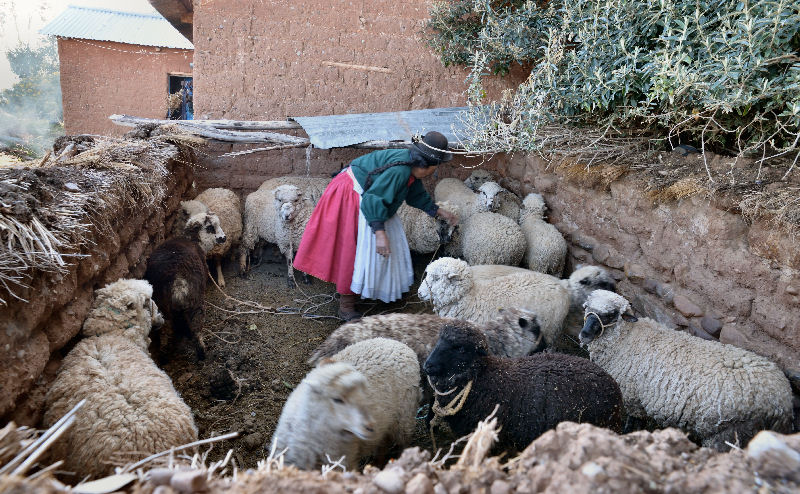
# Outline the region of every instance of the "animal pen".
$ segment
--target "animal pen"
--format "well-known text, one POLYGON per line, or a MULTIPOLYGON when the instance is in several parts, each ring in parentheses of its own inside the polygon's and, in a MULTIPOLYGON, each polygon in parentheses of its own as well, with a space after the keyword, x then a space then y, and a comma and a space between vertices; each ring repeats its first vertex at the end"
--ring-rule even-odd
MULTIPOLYGON (((130 492, 205 491, 450 493, 463 492, 751 492, 763 488, 780 493, 800 489, 800 436, 765 432, 750 444, 736 444, 726 453, 700 447, 678 428, 657 429, 653 423, 632 423, 624 435, 585 423, 564 422, 513 454, 492 449, 501 426, 492 413, 467 438, 428 429, 426 408, 420 407, 410 448, 389 452, 356 471, 346 471, 340 458, 331 458, 317 471, 302 471, 286 464, 269 442, 286 401, 310 369, 307 359, 342 322, 337 320, 332 285, 318 281, 286 289, 286 265, 270 244, 253 251, 250 271, 239 275, 235 257, 224 261, 225 288, 210 278, 205 294, 205 322, 200 336, 207 358, 199 361, 189 346, 177 345, 163 369, 194 415, 200 441, 164 451, 128 452, 104 459, 116 472, 96 485, 58 470, 64 458, 48 456, 48 447, 74 423, 77 409, 47 430, 41 430, 46 394, 63 359, 79 341, 81 327, 92 307, 95 291, 121 278, 142 278, 150 252, 171 234, 183 200, 193 199, 203 188, 228 187, 243 197, 257 188, 247 181, 235 182, 233 169, 252 157, 299 151, 306 154, 305 168, 284 175, 325 175, 309 165, 332 147, 350 148, 354 156, 376 149, 407 146, 410 134, 450 123, 457 109, 372 115, 357 135, 347 122, 365 115, 266 122, 218 120, 164 121, 114 115, 112 121, 135 128, 124 137, 70 136, 59 139, 42 161, 0 171, 0 317, 5 329, 5 343, 0 350, 0 413, 6 426, 0 430, 0 490, 57 492, 83 482, 75 492, 130 492), (419 123, 411 127, 385 125, 385 121, 419 123), (380 131, 399 127, 400 135, 380 131)), ((575 155, 558 160, 532 155, 457 158, 454 165, 440 167, 438 178, 465 178, 477 167, 491 171, 501 185, 521 198, 536 190, 549 206, 548 220, 563 234, 569 246, 565 274, 586 263, 604 267, 638 314, 703 339, 732 344, 769 357, 786 373, 794 392, 794 432, 798 430, 800 255, 792 238, 761 217, 745 222, 722 191, 706 192, 693 182, 670 181, 671 173, 695 157, 642 153, 627 161, 588 167, 575 155)), ((415 253, 415 286, 400 302, 364 304, 366 316, 391 313, 428 314, 432 309, 415 295, 427 264, 442 252, 415 253)), ((571 337, 563 336, 558 349, 583 357, 589 356, 571 337)), ((722 156, 712 158, 710 166, 724 169, 732 165, 722 156)), ((344 163, 327 163, 336 172, 344 163)))

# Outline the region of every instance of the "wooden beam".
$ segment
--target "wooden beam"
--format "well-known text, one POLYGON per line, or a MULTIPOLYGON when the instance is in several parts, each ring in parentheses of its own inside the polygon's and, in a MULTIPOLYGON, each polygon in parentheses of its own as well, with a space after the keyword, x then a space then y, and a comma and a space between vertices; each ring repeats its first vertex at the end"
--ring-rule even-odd
POLYGON ((322 64, 328 66, 357 70, 364 71, 369 71, 385 73, 394 73, 391 69, 385 67, 371 66, 352 64, 330 61, 322 61, 322 64))
POLYGON ((143 124, 156 124, 161 125, 178 122, 189 122, 198 125, 211 127, 219 129, 237 130, 280 130, 301 129, 302 127, 297 123, 289 120, 279 121, 248 121, 226 120, 193 120, 189 121, 177 120, 164 120, 114 114, 109 117, 115 124, 132 127, 143 124))

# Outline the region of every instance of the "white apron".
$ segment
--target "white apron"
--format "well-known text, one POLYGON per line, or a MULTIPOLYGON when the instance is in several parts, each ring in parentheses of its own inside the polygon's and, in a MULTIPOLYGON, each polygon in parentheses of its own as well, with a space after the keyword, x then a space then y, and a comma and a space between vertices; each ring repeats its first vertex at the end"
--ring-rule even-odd
MULTIPOLYGON (((365 217, 359 208, 358 231, 356 252, 351 290, 363 298, 380 300, 387 303, 400 299, 404 293, 408 292, 410 287, 413 283, 414 276, 409 247, 401 220, 395 215, 384 222, 385 230, 389 240, 390 255, 386 258, 376 253, 376 238, 365 217)), ((354 190, 361 196, 364 192, 348 167, 347 172, 353 180, 354 190)))

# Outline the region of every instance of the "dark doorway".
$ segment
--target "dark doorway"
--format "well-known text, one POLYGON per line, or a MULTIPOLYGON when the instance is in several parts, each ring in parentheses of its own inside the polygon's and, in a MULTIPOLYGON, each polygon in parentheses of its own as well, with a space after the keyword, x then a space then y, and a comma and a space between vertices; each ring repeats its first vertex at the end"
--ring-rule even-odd
POLYGON ((168 88, 168 100, 167 119, 193 120, 193 82, 191 76, 169 75, 168 88))

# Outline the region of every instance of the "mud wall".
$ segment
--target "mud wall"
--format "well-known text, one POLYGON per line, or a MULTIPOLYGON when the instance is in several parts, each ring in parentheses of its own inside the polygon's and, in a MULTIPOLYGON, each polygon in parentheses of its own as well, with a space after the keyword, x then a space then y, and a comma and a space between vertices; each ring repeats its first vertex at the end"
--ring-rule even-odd
POLYGON ((94 290, 123 277, 141 277, 144 273, 147 259, 154 246, 163 241, 166 224, 193 181, 191 167, 179 161, 170 161, 168 165, 167 195, 163 203, 133 214, 123 213, 111 221, 112 229, 93 239, 94 245, 80 253, 87 255, 70 266, 67 274, 52 276, 39 273, 34 278, 29 288, 17 294, 28 302, 12 299, 9 305, 0 307, 0 336, 2 343, 0 347, 0 415, 2 422, 12 420, 22 425, 35 425, 39 422, 46 385, 51 382, 70 343, 79 331, 92 303, 94 290))
POLYGON ((619 282, 619 291, 629 299, 638 313, 651 317, 673 328, 686 330, 697 336, 733 344, 771 358, 800 378, 800 252, 788 236, 766 223, 747 224, 739 214, 725 210, 712 200, 696 197, 664 204, 655 204, 647 198, 646 192, 633 177, 625 177, 615 182, 606 190, 579 185, 550 170, 537 156, 519 156, 498 163, 497 170, 504 178, 501 183, 522 194, 535 191, 543 194, 549 209, 549 219, 566 237, 570 245, 570 269, 580 262, 607 266, 619 282))
POLYGON ((88 40, 59 38, 58 42, 65 134, 94 134, 120 136, 131 129, 113 124, 108 118, 111 114, 124 114, 163 119, 167 113, 168 74, 191 75, 192 50, 150 47, 122 43, 88 40))

